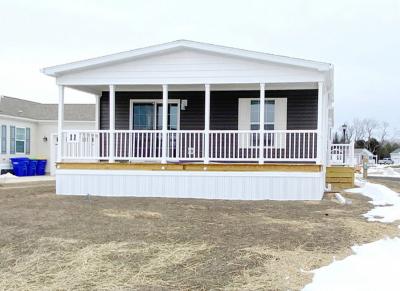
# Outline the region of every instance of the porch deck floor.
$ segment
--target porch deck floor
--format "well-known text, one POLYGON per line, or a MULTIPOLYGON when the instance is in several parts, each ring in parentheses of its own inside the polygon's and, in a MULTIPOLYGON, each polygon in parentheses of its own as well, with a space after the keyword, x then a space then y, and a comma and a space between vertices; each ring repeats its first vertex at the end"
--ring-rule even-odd
POLYGON ((159 170, 180 171, 241 171, 245 172, 250 171, 289 172, 321 172, 322 168, 321 165, 308 163, 268 163, 264 164, 252 163, 212 163, 208 164, 198 163, 170 163, 166 164, 156 163, 123 163, 115 162, 117 163, 99 162, 63 162, 61 163, 57 163, 57 169, 82 170, 151 170, 155 171, 159 170))

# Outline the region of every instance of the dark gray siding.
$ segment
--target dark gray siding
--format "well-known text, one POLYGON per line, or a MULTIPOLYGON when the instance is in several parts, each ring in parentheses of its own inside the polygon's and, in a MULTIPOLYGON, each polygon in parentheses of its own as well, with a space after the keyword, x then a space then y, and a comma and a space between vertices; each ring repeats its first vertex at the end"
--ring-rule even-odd
MULTIPOLYGON (((287 106, 287 129, 317 129, 317 90, 275 90, 273 91, 266 91, 266 97, 284 97, 288 99, 287 106)), ((211 91, 210 111, 210 128, 216 130, 234 130, 238 128, 238 98, 259 98, 259 91, 211 91)), ((204 129, 204 92, 191 91, 193 92, 169 92, 169 99, 188 99, 188 105, 186 110, 181 111, 180 128, 184 130, 204 129)), ((162 99, 162 92, 116 92, 116 129, 129 129, 129 107, 130 99, 162 99)), ((109 92, 103 92, 100 104, 100 125, 101 129, 108 129, 109 121, 109 92)))

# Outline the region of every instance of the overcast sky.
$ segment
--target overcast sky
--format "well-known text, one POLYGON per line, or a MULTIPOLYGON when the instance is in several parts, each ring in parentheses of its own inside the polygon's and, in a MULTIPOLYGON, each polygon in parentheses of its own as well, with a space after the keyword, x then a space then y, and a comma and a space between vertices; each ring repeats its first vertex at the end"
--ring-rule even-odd
MULTIPOLYGON (((253 1, 249 0, 237 1, 198 0, 166 1, 145 0, 141 1, 112 0, 108 1, 92 0, 47 1, 39 0, 32 1, 0 0, 0 94, 42 102, 57 103, 57 90, 54 79, 41 74, 39 70, 44 67, 170 41, 178 39, 187 39, 333 63, 335 67, 335 106, 336 126, 357 117, 368 117, 388 121, 393 128, 400 128, 400 0, 386 1, 324 1, 320 0, 306 1, 253 1)), ((93 102, 93 97, 71 90, 66 93, 66 102, 93 102)))

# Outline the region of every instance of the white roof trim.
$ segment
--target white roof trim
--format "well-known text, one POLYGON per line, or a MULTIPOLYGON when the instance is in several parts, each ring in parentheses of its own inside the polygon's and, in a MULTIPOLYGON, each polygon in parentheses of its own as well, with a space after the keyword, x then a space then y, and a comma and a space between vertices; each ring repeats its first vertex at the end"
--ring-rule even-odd
POLYGON ((315 69, 322 71, 330 71, 334 67, 328 63, 289 57, 240 49, 186 40, 178 40, 171 42, 132 50, 104 56, 55 66, 44 68, 40 71, 49 76, 55 77, 71 71, 80 70, 100 66, 151 55, 158 54, 163 52, 175 50, 181 48, 188 48, 215 53, 217 53, 262 61, 266 61, 283 64, 315 69))

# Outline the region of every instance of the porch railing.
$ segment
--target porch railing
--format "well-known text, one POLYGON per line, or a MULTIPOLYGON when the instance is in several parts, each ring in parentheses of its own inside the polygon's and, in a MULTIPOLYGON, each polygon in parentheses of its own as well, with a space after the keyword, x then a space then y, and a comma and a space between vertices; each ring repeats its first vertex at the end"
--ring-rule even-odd
MULTIPOLYGON (((212 130, 207 133, 202 130, 168 130, 166 137, 166 159, 171 162, 182 161, 202 161, 206 160, 218 162, 254 162, 258 161, 275 162, 287 161, 298 162, 317 162, 317 130, 265 130, 262 136, 261 131, 243 130, 212 130), (207 139, 209 144, 205 147, 207 139)), ((113 132, 104 130, 64 130, 62 136, 62 160, 108 160, 110 156, 110 146, 111 134, 114 134, 114 159, 130 161, 162 161, 162 131, 158 130, 147 131, 143 130, 117 130, 113 132)))
POLYGON ((354 142, 352 142, 348 144, 332 144, 330 148, 329 157, 329 161, 331 165, 337 165, 354 166, 356 163, 354 153, 354 142))

